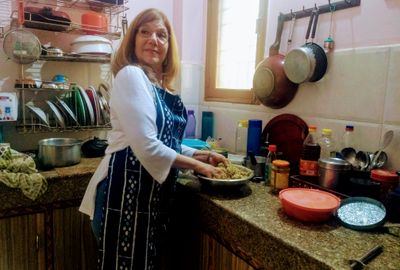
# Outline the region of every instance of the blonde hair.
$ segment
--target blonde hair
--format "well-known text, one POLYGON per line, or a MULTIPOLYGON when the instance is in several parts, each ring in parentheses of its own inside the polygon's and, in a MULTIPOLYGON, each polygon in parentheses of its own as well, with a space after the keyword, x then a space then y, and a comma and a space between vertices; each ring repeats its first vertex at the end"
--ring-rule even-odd
POLYGON ((167 29, 169 36, 169 45, 166 57, 162 65, 163 67, 163 77, 161 86, 172 90, 172 84, 176 76, 178 75, 180 63, 177 43, 175 35, 171 25, 166 15, 157 9, 151 8, 140 12, 131 23, 114 57, 111 68, 114 76, 124 67, 128 65, 138 65, 143 69, 151 81, 157 83, 153 71, 148 67, 140 66, 137 58, 135 54, 135 49, 136 35, 138 30, 143 24, 157 20, 161 20, 167 29))

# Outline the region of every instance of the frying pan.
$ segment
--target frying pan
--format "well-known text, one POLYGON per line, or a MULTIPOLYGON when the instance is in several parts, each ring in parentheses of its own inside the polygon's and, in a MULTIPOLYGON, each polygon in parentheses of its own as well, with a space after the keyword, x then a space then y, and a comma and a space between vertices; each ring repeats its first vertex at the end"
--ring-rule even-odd
POLYGON ((266 58, 257 65, 253 78, 253 91, 260 102, 266 106, 275 109, 281 108, 287 105, 293 98, 297 92, 298 84, 291 82, 286 76, 283 67, 285 56, 279 53, 280 42, 283 28, 284 20, 283 14, 278 15, 278 23, 275 42, 271 46, 269 50, 269 57, 266 58))
POLYGON ((335 215, 339 220, 342 225, 348 228, 356 230, 365 231, 372 230, 381 227, 400 227, 400 224, 392 224, 384 225, 386 217, 386 210, 384 205, 380 202, 374 199, 367 197, 350 197, 342 201, 338 209, 336 210, 335 215))
POLYGON ((285 73, 289 80, 295 83, 302 83, 307 81, 311 82, 315 82, 319 80, 323 77, 326 72, 327 68, 327 58, 324 49, 317 44, 313 42, 315 35, 317 25, 318 21, 319 13, 318 9, 316 8, 311 13, 309 22, 306 34, 306 43, 299 48, 292 49, 287 55, 285 61, 284 65, 284 69, 285 73), (312 26, 311 41, 312 42, 308 42, 310 31, 312 26))

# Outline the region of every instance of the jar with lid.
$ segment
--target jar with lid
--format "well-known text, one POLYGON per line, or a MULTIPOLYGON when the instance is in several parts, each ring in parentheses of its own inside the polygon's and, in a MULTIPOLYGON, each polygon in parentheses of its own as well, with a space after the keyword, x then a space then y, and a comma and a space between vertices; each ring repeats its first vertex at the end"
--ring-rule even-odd
POLYGON ((371 180, 380 183, 380 201, 386 205, 388 203, 391 192, 395 190, 398 187, 399 183, 399 177, 395 171, 386 170, 378 169, 373 169, 375 170, 371 170, 370 177, 371 180))
POLYGON ((289 162, 285 160, 281 160, 277 159, 272 162, 271 171, 271 192, 275 194, 279 193, 279 191, 283 189, 288 188, 289 182, 290 163, 289 162))

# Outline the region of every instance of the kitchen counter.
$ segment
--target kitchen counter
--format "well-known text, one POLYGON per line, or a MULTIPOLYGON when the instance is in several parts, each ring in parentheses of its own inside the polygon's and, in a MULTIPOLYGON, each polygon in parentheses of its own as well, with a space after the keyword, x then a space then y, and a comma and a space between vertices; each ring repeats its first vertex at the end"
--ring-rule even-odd
MULTIPOLYGON (((257 183, 251 183, 240 188, 227 190, 207 189, 201 186, 197 179, 189 176, 180 177, 179 193, 181 198, 185 200, 186 213, 208 233, 233 252, 238 255, 256 269, 350 269, 348 260, 352 258, 359 258, 368 250, 377 245, 383 245, 385 251, 368 264, 369 269, 400 269, 400 236, 400 228, 390 228, 389 233, 379 232, 359 232, 342 227, 333 219, 324 224, 306 224, 287 217, 281 208, 279 200, 276 196, 269 193, 269 188, 257 183)), ((78 203, 85 191, 88 182, 99 162, 100 158, 90 159, 83 158, 81 163, 73 166, 42 172, 49 184, 48 191, 34 202, 23 196, 19 190, 9 188, 0 183, 0 217, 4 217, 21 214, 28 209, 33 209, 53 203, 70 200, 78 203)))

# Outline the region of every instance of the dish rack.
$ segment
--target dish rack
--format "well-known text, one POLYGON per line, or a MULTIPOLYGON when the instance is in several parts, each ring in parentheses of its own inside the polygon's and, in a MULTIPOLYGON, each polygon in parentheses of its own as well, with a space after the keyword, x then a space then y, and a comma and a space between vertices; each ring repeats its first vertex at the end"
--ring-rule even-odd
MULTIPOLYGON (((88 106, 91 106, 87 96, 84 98, 80 97, 80 102, 77 102, 76 96, 85 94, 73 87, 67 90, 63 89, 27 88, 16 88, 19 93, 19 105, 20 116, 16 126, 19 133, 61 132, 66 131, 75 131, 105 129, 111 129, 109 114, 109 109, 107 101, 100 92, 96 93, 101 97, 102 106, 95 106, 100 110, 96 113, 94 122, 89 120, 94 116, 85 115, 88 111, 88 106), (70 101, 74 99, 74 103, 70 101)), ((95 99, 96 104, 99 104, 99 99, 95 99)), ((94 111, 94 104, 90 111, 94 111)))

